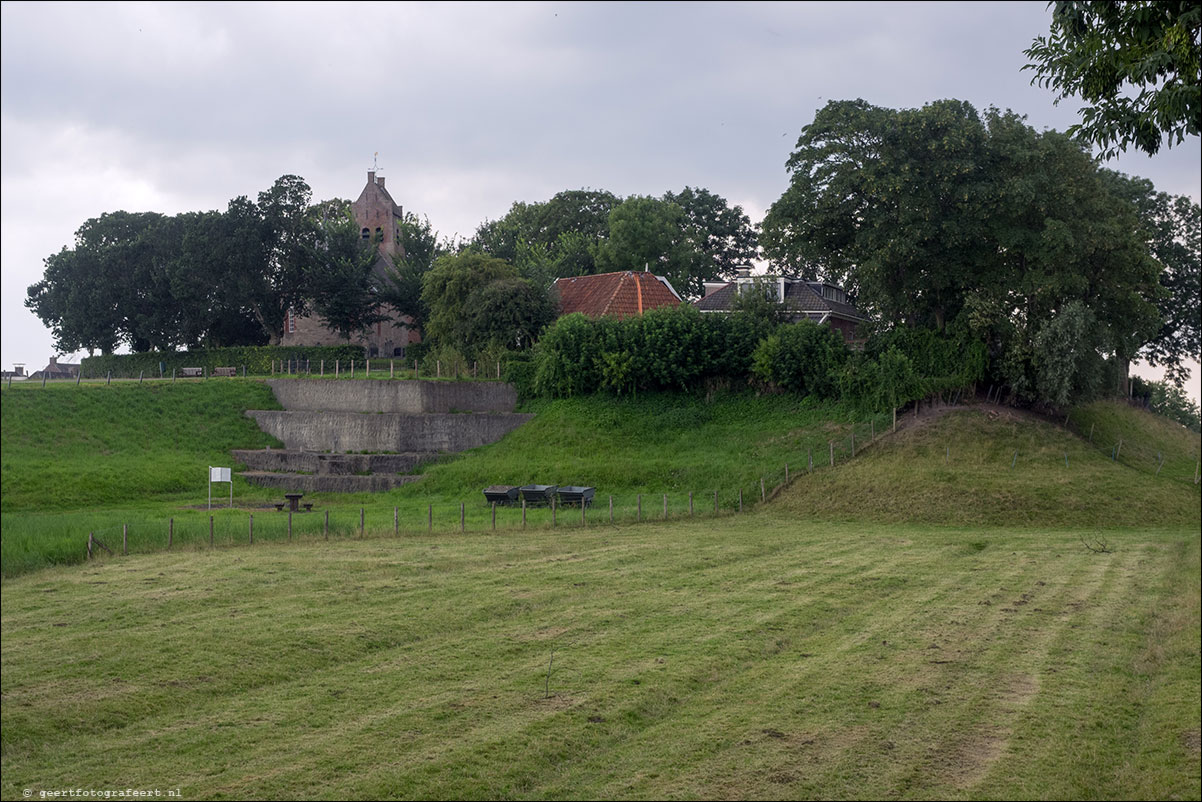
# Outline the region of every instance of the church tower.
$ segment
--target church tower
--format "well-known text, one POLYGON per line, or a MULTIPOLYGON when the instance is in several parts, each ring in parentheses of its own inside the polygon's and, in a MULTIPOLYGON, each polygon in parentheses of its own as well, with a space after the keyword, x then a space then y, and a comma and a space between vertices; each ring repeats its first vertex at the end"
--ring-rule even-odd
POLYGON ((367 182, 359 196, 351 205, 353 215, 361 230, 362 239, 369 240, 378 235, 380 239, 379 250, 382 257, 403 256, 404 250, 400 242, 400 225, 403 219, 403 210, 392 198, 386 189, 384 176, 380 175, 377 167, 373 163, 373 168, 367 172, 367 182))

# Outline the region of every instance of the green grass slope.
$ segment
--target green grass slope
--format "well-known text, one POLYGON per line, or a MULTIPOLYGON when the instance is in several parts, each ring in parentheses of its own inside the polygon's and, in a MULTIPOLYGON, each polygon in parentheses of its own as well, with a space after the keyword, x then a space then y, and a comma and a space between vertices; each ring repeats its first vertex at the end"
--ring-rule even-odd
POLYGON ((0 507, 4 513, 26 510, 69 510, 140 503, 152 498, 174 499, 204 486, 207 465, 229 465, 231 448, 258 448, 281 445, 242 413, 247 409, 279 409, 270 389, 260 381, 227 380, 181 383, 160 382, 103 384, 18 385, 0 392, 0 447, 3 489, 0 507))
POLYGON ((1134 466, 1111 459, 1110 452, 1060 426, 1012 411, 981 407, 953 411, 906 428, 838 468, 803 478, 782 493, 779 504, 796 515, 826 520, 921 523, 943 525, 1040 526, 1066 527, 1199 526, 1199 487, 1192 482, 1198 435, 1170 422, 1164 427, 1145 413, 1119 405, 1107 405, 1108 434, 1125 437, 1128 444, 1173 455, 1157 476, 1154 462, 1134 466))

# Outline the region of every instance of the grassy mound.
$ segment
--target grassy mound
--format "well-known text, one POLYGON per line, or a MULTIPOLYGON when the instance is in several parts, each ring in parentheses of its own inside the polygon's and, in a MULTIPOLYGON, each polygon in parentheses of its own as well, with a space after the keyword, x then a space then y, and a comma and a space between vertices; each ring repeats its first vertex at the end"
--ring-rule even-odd
MULTIPOLYGON (((1170 454, 1158 476, 1153 461, 1133 467, 1111 459, 1109 448, 1101 448, 1059 426, 1010 411, 973 408, 955 411, 904 430, 842 466, 798 481, 781 495, 780 504, 796 514, 826 520, 921 523, 955 525, 1002 525, 1070 527, 1197 526, 1199 521, 1199 488, 1192 483, 1198 435, 1170 422, 1164 427, 1145 413, 1119 405, 1104 405, 1107 437, 1124 437, 1132 453, 1138 448, 1170 454)), ((1095 443, 1104 439, 1095 431, 1095 443)))

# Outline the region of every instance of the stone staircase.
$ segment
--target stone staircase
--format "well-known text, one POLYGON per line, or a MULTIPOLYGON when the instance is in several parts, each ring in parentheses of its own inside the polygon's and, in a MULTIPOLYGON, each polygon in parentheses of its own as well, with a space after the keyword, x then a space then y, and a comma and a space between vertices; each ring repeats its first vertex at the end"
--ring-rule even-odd
POLYGON ((313 379, 277 379, 268 382, 284 411, 250 410, 245 413, 256 420, 260 428, 283 442, 285 449, 233 450, 233 457, 248 467, 241 475, 254 484, 301 492, 370 492, 387 490, 421 478, 413 473, 419 466, 441 456, 494 442, 533 416, 513 412, 517 396, 511 385, 487 382, 384 381, 377 380, 341 381, 313 379))

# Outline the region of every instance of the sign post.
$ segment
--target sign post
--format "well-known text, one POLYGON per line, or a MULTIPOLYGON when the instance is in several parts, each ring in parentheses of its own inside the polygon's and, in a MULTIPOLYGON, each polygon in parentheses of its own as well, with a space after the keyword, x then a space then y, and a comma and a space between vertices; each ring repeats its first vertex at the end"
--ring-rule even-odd
POLYGON ((210 511, 212 508, 212 483, 217 482, 227 482, 230 486, 229 506, 232 510, 232 480, 231 469, 227 467, 217 467, 209 466, 209 499, 208 504, 210 511))

